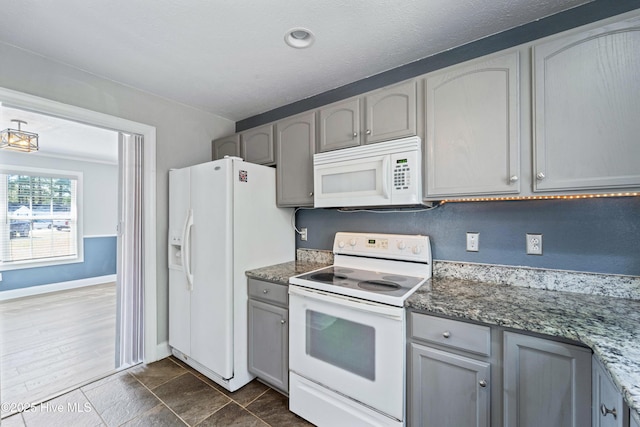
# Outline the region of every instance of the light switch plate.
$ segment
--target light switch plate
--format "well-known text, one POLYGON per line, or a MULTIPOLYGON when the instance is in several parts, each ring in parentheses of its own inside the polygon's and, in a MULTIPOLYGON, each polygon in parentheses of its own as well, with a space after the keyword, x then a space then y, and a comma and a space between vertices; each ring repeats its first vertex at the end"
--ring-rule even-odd
POLYGON ((470 252, 478 252, 479 250, 479 233, 477 232, 467 232, 466 237, 466 250, 470 252))

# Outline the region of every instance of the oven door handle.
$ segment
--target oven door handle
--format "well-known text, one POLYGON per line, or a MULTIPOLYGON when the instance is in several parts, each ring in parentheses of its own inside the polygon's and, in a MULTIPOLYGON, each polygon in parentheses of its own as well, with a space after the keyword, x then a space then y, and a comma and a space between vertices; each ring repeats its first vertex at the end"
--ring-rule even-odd
POLYGON ((394 307, 341 295, 329 293, 323 291, 307 289, 293 285, 289 285, 289 294, 309 299, 337 305, 351 309, 379 315, 398 321, 402 321, 404 317, 404 309, 400 307, 394 307))

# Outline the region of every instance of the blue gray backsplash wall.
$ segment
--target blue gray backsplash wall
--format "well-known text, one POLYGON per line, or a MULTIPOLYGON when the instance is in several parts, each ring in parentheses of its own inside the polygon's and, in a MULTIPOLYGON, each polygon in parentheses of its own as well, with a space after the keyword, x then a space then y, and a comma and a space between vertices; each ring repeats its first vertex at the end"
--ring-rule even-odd
POLYGON ((334 232, 340 231, 415 234, 430 235, 434 260, 471 262, 640 276, 640 196, 599 199, 468 202, 448 203, 429 211, 393 213, 341 212, 335 209, 300 209, 296 215, 296 226, 308 228, 308 241, 297 239, 297 248, 332 250, 334 232), (543 256, 525 254, 525 233, 543 233, 543 256), (479 252, 466 252, 466 232, 480 232, 479 252))

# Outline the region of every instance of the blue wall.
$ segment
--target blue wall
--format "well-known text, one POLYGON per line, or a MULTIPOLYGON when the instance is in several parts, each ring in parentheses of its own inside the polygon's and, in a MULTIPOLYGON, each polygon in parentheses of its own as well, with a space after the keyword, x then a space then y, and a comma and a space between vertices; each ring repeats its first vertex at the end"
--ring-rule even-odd
POLYGON ((430 236, 434 259, 509 265, 640 276, 640 196, 601 199, 447 203, 433 210, 416 213, 392 213, 378 214, 365 212, 345 213, 332 209, 299 210, 296 217, 296 226, 308 228, 308 242, 297 241, 298 248, 331 249, 335 232, 339 231, 425 234, 430 236), (543 256, 525 255, 525 233, 543 233, 543 256), (476 253, 466 251, 466 231, 480 232, 480 250, 476 253))
POLYGON ((24 288, 41 285, 82 279, 116 274, 117 237, 84 237, 84 262, 57 265, 53 266, 2 271, 3 280, 0 284, 0 291, 24 288))

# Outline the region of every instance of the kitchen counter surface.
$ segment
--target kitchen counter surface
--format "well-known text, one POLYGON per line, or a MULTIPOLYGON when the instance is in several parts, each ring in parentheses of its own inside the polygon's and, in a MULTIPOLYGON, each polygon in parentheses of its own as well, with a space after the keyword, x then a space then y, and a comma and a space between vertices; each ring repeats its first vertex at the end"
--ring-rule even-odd
POLYGON ((415 310, 526 331, 564 338, 580 342, 591 348, 610 374, 631 410, 640 415, 640 301, 629 299, 569 292, 543 290, 517 286, 501 285, 450 278, 434 278, 424 285, 407 300, 406 306, 415 310))
POLYGON ((298 275, 330 265, 326 263, 310 261, 302 261, 298 260, 246 271, 247 277, 281 284, 288 285, 289 277, 298 275))

